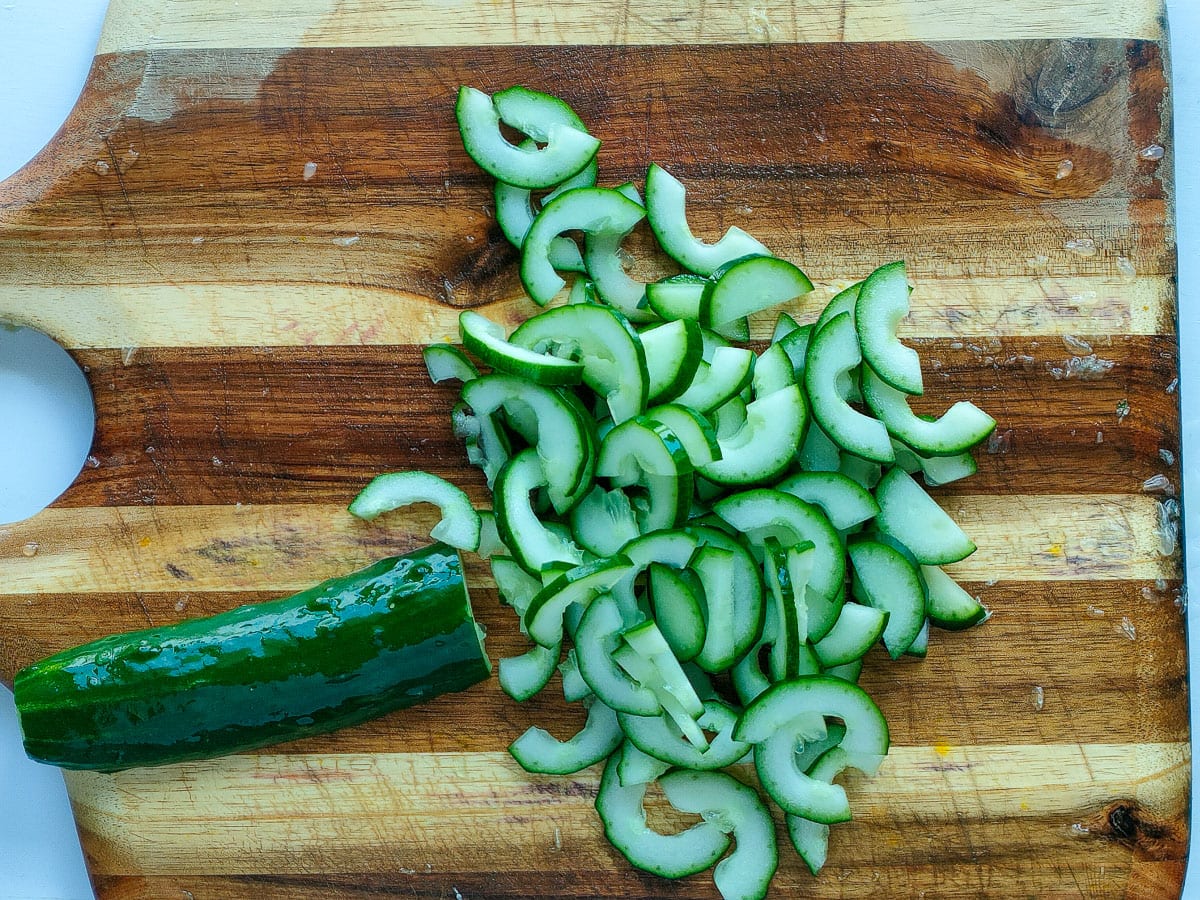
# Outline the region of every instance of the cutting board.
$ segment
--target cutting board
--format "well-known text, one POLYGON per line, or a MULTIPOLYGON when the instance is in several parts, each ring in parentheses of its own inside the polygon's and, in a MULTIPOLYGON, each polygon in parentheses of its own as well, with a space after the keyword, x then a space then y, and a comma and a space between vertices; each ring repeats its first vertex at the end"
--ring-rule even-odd
MULTIPOLYGON (((451 113, 456 87, 525 84, 562 94, 602 138, 601 181, 641 180, 650 161, 665 162, 689 187, 689 220, 704 237, 737 223, 804 268, 819 286, 796 310, 809 320, 838 286, 903 257, 916 286, 904 335, 923 351, 928 389, 923 412, 971 397, 1000 421, 975 477, 936 492, 980 547, 952 571, 994 611, 983 628, 932 636, 928 659, 891 663, 874 651, 861 681, 888 714, 895 745, 878 778, 848 781, 856 820, 834 830, 827 869, 816 880, 786 851, 775 884, 778 896, 1177 897, 1185 863, 1190 759, 1177 509, 1149 478, 1180 484, 1169 85, 1163 14, 1159 0, 965 3, 954 0, 817 0, 789 3, 522 2, 114 0, 88 85, 64 129, 28 167, 0 187, 0 317, 35 325, 62 341, 88 372, 98 412, 95 446, 79 481, 46 512, 0 531, 0 675, 101 634, 200 616, 291 591, 423 542, 432 520, 423 512, 370 525, 351 520, 344 505, 375 472, 415 467, 453 478, 484 502, 483 484, 449 431, 450 391, 427 384, 417 345, 453 335, 458 310, 472 306, 511 323, 531 312, 515 278, 514 255, 491 219, 491 186, 461 150, 451 113)), ((492 683, 340 733, 216 761, 66 778, 93 881, 101 898, 600 897, 712 897, 707 874, 677 884, 632 871, 605 842, 592 809, 597 771, 562 778, 526 776, 504 749, 531 722, 565 733, 579 720, 553 696, 517 707, 492 683)), ((513 617, 499 606, 485 565, 468 566, 493 659, 522 646, 513 617)), ((770 334, 771 315, 752 322, 756 339, 770 334)))

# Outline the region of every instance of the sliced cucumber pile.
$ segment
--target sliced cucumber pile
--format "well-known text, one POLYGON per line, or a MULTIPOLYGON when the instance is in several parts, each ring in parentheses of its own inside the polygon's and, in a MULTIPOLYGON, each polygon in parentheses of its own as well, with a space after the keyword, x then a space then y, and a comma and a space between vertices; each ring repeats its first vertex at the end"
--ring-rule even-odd
POLYGON ((919 357, 895 335, 910 293, 902 261, 884 266, 807 317, 782 313, 771 343, 760 351, 729 343, 748 336, 748 317, 813 290, 805 273, 738 228, 707 244, 690 231, 684 186, 660 166, 650 166, 643 203, 633 186, 598 187, 594 140, 565 102, 522 87, 489 96, 464 87, 457 110, 464 146, 511 202, 503 230, 521 251, 521 283, 538 306, 567 299, 530 317, 511 334, 476 311, 460 316, 461 343, 490 373, 453 345, 431 346, 425 356, 434 383, 462 384, 451 418, 494 493, 494 515, 473 516, 450 486, 383 475, 351 509, 372 515, 416 499, 436 502, 446 517, 438 532, 490 557, 495 582, 532 643, 526 654, 499 662, 501 687, 519 702, 538 694, 559 670, 565 699, 589 710, 582 731, 564 742, 535 727, 516 739, 509 750, 528 772, 566 775, 607 759, 596 805, 606 835, 634 866, 670 878, 710 869, 722 897, 765 897, 778 861, 769 803, 740 777, 752 761, 762 790, 785 813, 791 842, 814 875, 824 863, 831 825, 851 818, 849 796, 834 779, 848 767, 873 775, 889 751, 884 713, 856 683, 867 651, 880 643, 892 660, 924 656, 931 626, 957 631, 987 619, 983 606, 938 566, 965 558, 976 547, 924 489, 974 472, 972 449, 996 424, 973 404, 959 402, 938 420, 911 413, 907 397, 924 391, 919 357), (620 242, 643 218, 680 274, 645 284, 624 272, 620 242), (643 797, 654 781, 677 811, 702 817, 682 833, 662 834, 647 825, 643 797), (525 136, 517 145, 502 136, 500 122, 525 136))

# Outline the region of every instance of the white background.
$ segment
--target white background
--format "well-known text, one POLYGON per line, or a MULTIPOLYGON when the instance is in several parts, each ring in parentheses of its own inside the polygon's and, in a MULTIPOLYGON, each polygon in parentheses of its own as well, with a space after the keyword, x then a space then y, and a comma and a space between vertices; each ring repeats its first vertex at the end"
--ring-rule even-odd
MULTIPOLYGON (((82 87, 95 48, 107 0, 0 0, 0 179, 12 173, 37 152, 58 129, 82 87)), ((0 687, 0 900, 88 900, 92 898, 59 771, 27 762, 20 747, 9 693, 0 687)), ((1200 233, 1193 223, 1200 221, 1200 5, 1194 0, 1169 0, 1175 131, 1173 154, 1176 168, 1182 347, 1200 347, 1200 233)), ((1198 499, 1200 486, 1187 472, 1195 472, 1195 449, 1200 436, 1200 389, 1196 388, 1200 356, 1185 355, 1182 364, 1183 439, 1185 447, 1185 496, 1198 499)), ((1200 525, 1194 515, 1197 503, 1185 505, 1189 584, 1200 562, 1200 525)), ((1190 647, 1200 647, 1200 618, 1189 620, 1190 647)), ((1200 896, 1200 877, 1190 877, 1186 896, 1200 896)), ((1193 694, 1193 722, 1196 718, 1197 695, 1193 694)))

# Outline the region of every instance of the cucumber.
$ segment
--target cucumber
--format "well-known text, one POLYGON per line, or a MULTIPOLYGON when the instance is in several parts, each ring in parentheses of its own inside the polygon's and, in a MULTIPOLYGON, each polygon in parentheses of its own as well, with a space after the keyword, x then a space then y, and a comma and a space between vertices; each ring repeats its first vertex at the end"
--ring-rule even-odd
POLYGON ((894 388, 906 394, 919 395, 923 393, 923 381, 919 356, 915 350, 902 344, 896 336, 897 325, 909 312, 909 290, 903 260, 880 267, 862 283, 855 309, 855 328, 859 338, 863 357, 874 373, 894 388))
POLYGON ((244 606, 215 616, 105 638, 55 654, 17 673, 13 688, 27 753, 34 759, 65 768, 112 772, 136 766, 155 766, 230 754, 348 727, 444 693, 463 690, 488 676, 490 666, 471 610, 459 555, 442 543, 381 561, 350 575, 332 579, 285 599, 244 606))
POLYGON ((907 547, 921 565, 941 565, 959 561, 973 553, 977 547, 942 508, 901 468, 892 468, 881 480, 876 491, 876 499, 881 509, 875 518, 879 529, 907 547))

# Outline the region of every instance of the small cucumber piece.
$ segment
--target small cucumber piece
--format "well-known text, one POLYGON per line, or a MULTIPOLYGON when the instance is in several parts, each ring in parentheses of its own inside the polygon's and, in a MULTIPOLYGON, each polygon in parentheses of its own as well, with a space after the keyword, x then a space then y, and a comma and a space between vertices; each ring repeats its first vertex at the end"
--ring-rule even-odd
POLYGON ((368 521, 399 508, 421 502, 431 503, 439 508, 442 518, 430 533, 430 537, 460 549, 475 551, 479 547, 481 522, 468 497, 460 488, 435 475, 418 471, 405 471, 381 474, 373 479, 351 502, 349 510, 352 515, 368 521))

